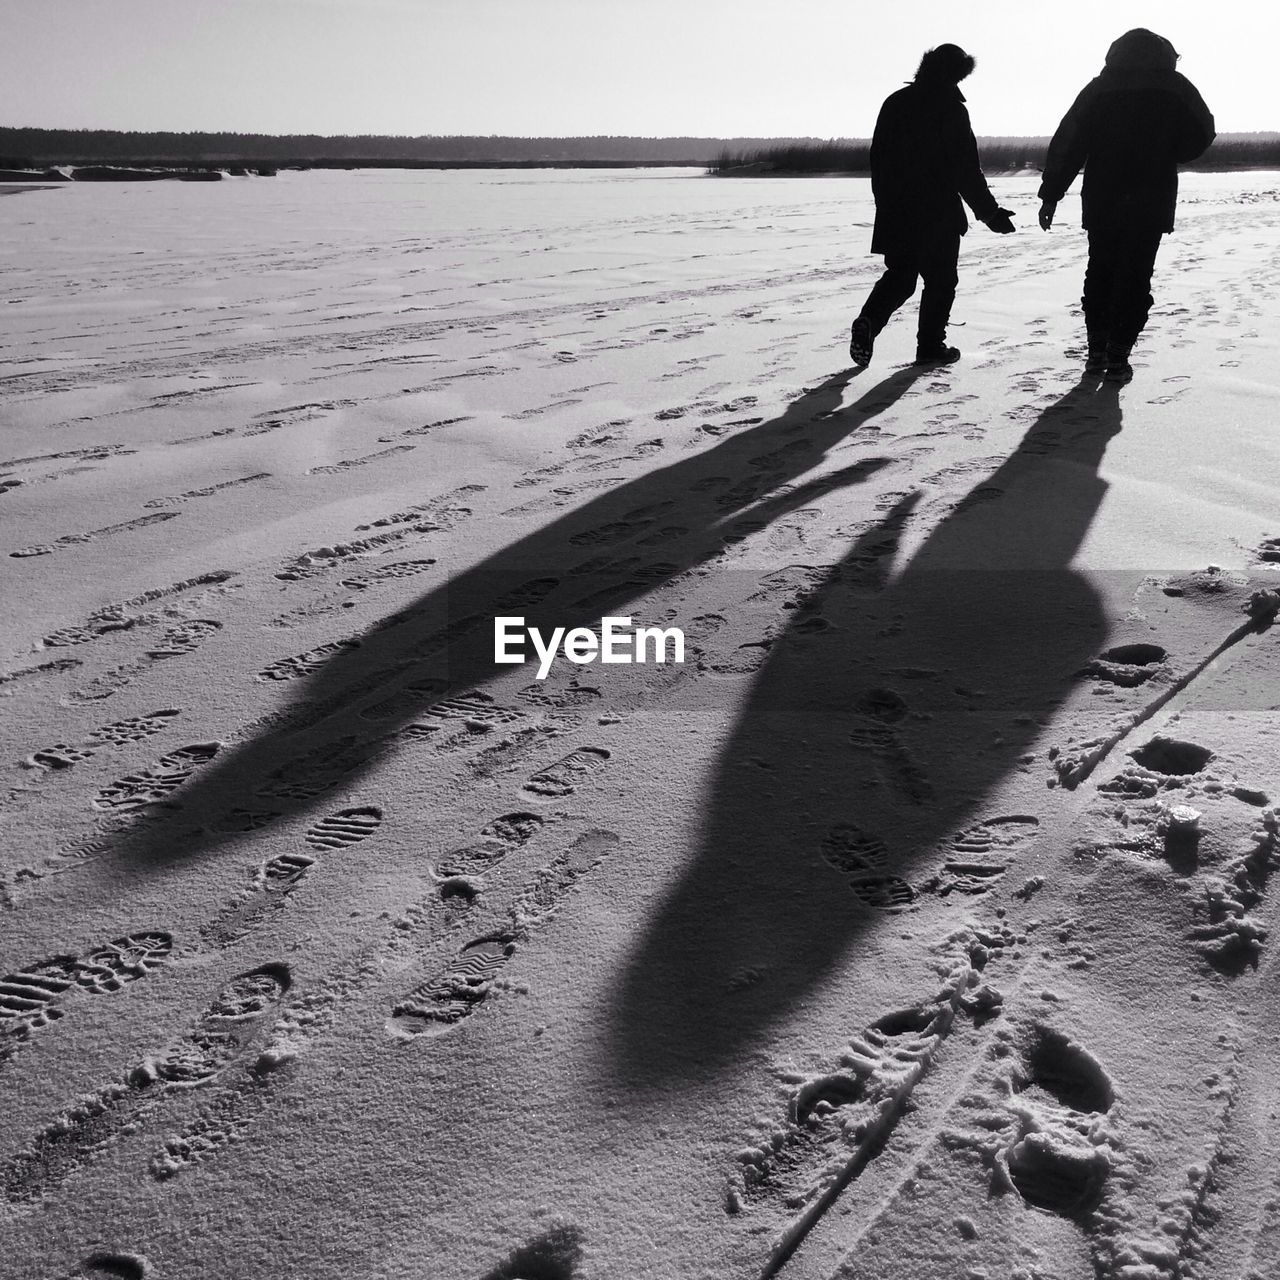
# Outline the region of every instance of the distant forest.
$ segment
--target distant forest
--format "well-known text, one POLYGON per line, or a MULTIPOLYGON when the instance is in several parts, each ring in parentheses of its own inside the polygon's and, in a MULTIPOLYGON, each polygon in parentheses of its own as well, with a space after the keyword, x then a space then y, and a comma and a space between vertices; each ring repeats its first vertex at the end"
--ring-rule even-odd
MULTIPOLYGON (((870 167, 870 143, 865 140, 836 139, 824 142, 802 141, 780 141, 749 148, 725 147, 708 166, 708 172, 719 176, 749 176, 818 173, 867 173, 870 167)), ((1220 135, 1204 155, 1184 167, 1195 170, 1262 169, 1280 168, 1280 133, 1241 133, 1220 135)), ((1025 169, 1042 170, 1050 140, 1046 137, 984 137, 977 139, 982 167, 989 172, 1015 172, 1025 169)))
MULTIPOLYGON (((623 136, 543 137, 488 136, 276 135, 241 133, 164 133, 0 127, 0 169, 29 169, 60 165, 134 165, 193 168, 262 167, 537 167, 682 165, 704 167, 711 173, 867 172, 870 145, 866 139, 641 137, 623 136)), ((1222 134, 1205 155, 1189 168, 1280 168, 1280 132, 1222 134)), ((984 167, 996 172, 1042 167, 1048 140, 1041 137, 988 137, 979 139, 984 167)))
POLYGON ((450 164, 465 165, 606 164, 707 166, 724 152, 740 153, 782 144, 819 144, 818 138, 570 137, 442 136, 336 136, 229 133, 157 133, 0 127, 0 168, 30 168, 66 164, 194 165, 221 166, 293 165, 379 167, 450 164))

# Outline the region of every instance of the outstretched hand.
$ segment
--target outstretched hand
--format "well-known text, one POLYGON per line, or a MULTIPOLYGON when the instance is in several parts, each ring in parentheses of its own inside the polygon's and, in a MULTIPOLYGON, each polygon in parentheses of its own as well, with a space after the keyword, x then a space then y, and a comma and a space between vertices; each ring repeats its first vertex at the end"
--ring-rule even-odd
POLYGON ((1053 223, 1056 207, 1056 202, 1048 200, 1044 200, 1041 205, 1038 216, 1039 225, 1043 231, 1049 231, 1053 223))
POLYGON ((1000 208, 989 218, 985 219, 986 224, 991 230, 1000 234, 1009 234, 1015 231, 1012 212, 1006 209, 1000 208))

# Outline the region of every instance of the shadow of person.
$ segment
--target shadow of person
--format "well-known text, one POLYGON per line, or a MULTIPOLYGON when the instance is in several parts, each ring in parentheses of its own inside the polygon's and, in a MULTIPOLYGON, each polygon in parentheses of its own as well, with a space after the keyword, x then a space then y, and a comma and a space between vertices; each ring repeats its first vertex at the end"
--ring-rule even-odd
POLYGON ((942 518, 898 572, 891 566, 928 513, 918 492, 905 496, 860 538, 793 615, 789 628, 773 645, 710 780, 696 849, 679 881, 668 892, 618 980, 608 1052, 610 1069, 624 1084, 641 1091, 685 1080, 714 1078, 837 976, 858 982, 851 956, 935 868, 948 837, 987 817, 987 800, 1033 746, 1082 667, 1104 644, 1109 625, 1094 587, 1070 566, 1108 487, 1097 472, 1107 443, 1122 426, 1117 391, 1090 379, 1041 413, 1013 455, 942 518))
POLYGON ((908 392, 922 371, 910 367, 886 378, 847 406, 842 400, 855 372, 846 370, 807 390, 779 416, 610 489, 464 569, 407 606, 381 618, 289 686, 291 695, 240 742, 221 749, 172 797, 182 826, 179 840, 164 808, 156 805, 121 817, 111 848, 123 863, 142 870, 213 851, 262 824, 311 812, 341 786, 347 793, 371 767, 405 744, 401 734, 421 712, 514 670, 494 663, 494 616, 520 616, 547 635, 556 627, 592 626, 604 615, 618 615, 668 581, 720 555, 728 542, 826 493, 863 482, 892 460, 873 456, 796 483, 822 463, 829 449, 865 427, 873 434, 874 420, 908 392))

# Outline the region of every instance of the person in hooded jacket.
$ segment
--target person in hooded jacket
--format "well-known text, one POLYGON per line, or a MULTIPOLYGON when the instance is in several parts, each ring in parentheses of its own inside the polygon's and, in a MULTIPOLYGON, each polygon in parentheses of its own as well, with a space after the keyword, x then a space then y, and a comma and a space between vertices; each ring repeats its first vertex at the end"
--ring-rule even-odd
POLYGON ((1039 226, 1050 230, 1057 205, 1082 167, 1082 223, 1088 234, 1088 260, 1082 295, 1088 350, 1086 368, 1114 382, 1127 382, 1133 375, 1129 355, 1147 320, 1152 305, 1151 278, 1162 235, 1173 230, 1179 165, 1200 156, 1215 138, 1214 119, 1195 87, 1175 69, 1179 56, 1168 39, 1140 27, 1123 34, 1109 48, 1102 73, 1087 84, 1063 118, 1050 143, 1040 185, 1039 226))
POLYGON ((977 146, 959 84, 975 67, 975 59, 955 44, 942 44, 925 52, 913 81, 884 100, 877 119, 870 154, 872 188, 876 207, 871 252, 884 255, 885 269, 851 328, 850 357, 859 369, 871 363, 875 338, 923 279, 917 334, 917 363, 950 363, 960 358, 960 350, 946 344, 946 332, 957 284, 960 239, 968 229, 962 199, 980 221, 1003 235, 1014 231, 1011 213, 998 205, 981 170, 977 146))

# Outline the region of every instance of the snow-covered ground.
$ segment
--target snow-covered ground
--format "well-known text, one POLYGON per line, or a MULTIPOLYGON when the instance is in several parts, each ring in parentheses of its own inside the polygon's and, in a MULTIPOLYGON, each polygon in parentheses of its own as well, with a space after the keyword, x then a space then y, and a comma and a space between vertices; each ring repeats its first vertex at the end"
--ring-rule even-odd
POLYGON ((1271 625, 1279 588, 1280 174, 1191 175, 1157 265, 1155 310, 1123 389, 1083 377, 1078 306, 1085 245, 1070 199, 1048 235, 1035 228, 1034 176, 992 181, 1022 230, 966 237, 952 336, 965 358, 948 368, 913 368, 914 302, 884 332, 869 370, 849 368, 847 326, 874 278, 869 187, 859 179, 719 179, 672 172, 291 173, 211 184, 70 184, 0 199, 0 496, 5 624, 0 666, 0 1244, 14 1280, 294 1278, 898 1280, 1275 1277, 1280 1253, 1280 999, 1268 931, 1280 801, 1280 659, 1271 625), (495 666, 492 618, 518 615, 547 632, 620 616, 685 632, 684 664, 495 666))

